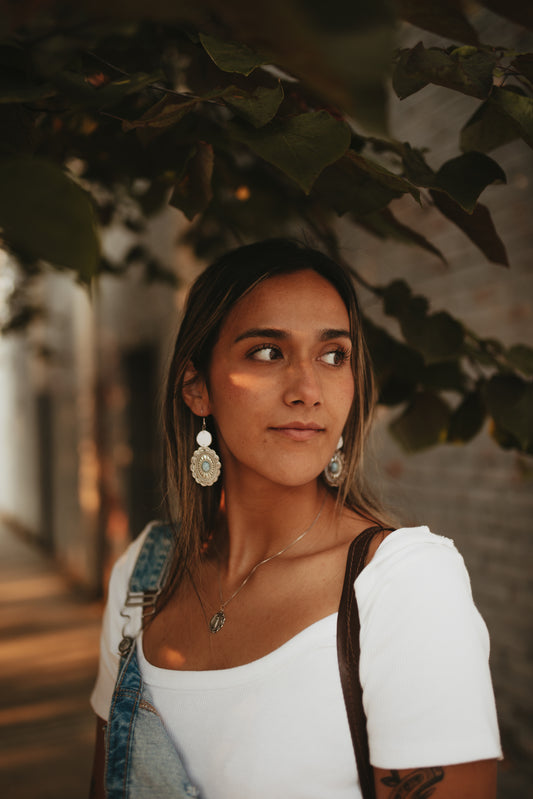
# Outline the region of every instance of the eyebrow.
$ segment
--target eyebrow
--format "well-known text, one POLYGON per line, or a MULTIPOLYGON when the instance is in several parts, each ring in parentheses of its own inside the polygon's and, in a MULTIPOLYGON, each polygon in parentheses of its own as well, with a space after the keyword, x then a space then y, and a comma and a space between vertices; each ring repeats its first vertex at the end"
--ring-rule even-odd
MULTIPOLYGON (((289 338, 289 334, 285 331, 281 329, 271 328, 251 328, 236 336, 235 343, 244 339, 253 338, 261 338, 268 339, 285 340, 289 338)), ((337 338, 351 338, 349 330, 344 329, 328 328, 320 331, 319 336, 319 340, 326 341, 337 338)))

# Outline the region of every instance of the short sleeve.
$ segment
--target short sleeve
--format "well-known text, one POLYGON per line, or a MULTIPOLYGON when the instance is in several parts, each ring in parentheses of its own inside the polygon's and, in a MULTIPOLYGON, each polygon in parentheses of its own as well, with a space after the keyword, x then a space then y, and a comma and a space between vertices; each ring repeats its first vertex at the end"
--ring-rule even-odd
POLYGON ((121 615, 127 596, 129 580, 140 550, 150 527, 147 527, 129 546, 115 564, 112 570, 109 583, 107 601, 103 617, 100 641, 100 656, 97 680, 91 696, 91 705, 95 713, 100 717, 107 720, 120 660, 118 646, 124 634, 135 636, 141 628, 141 616, 139 608, 127 608, 128 617, 121 615))
POLYGON ((355 588, 361 621, 361 651, 360 672, 367 723, 371 763, 377 767, 393 769, 446 765, 501 757, 501 752, 495 704, 489 668, 489 640, 487 628, 473 602, 469 577, 462 558, 451 540, 431 534, 426 527, 399 529, 387 537, 368 566, 356 580, 355 588))

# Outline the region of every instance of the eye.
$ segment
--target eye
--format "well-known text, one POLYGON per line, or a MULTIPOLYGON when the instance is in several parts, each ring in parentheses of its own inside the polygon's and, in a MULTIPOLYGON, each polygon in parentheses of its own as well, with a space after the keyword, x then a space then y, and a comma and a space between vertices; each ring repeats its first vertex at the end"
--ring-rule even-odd
POLYGON ((258 361, 269 362, 277 360, 282 357, 282 353, 278 347, 268 344, 262 344, 250 352, 248 357, 258 361))
POLYGON ((341 347, 332 350, 328 352, 321 356, 321 360, 327 364, 337 367, 341 366, 348 360, 350 355, 349 351, 341 347))

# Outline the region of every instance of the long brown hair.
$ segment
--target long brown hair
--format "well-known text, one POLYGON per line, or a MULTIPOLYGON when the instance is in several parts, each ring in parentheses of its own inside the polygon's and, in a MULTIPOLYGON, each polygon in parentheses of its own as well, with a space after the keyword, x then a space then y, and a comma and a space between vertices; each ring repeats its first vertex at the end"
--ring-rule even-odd
MULTIPOLYGON (((176 532, 176 551, 160 603, 160 607, 199 558, 208 536, 214 530, 221 503, 221 480, 208 488, 197 485, 192 478, 189 467, 191 455, 196 447, 195 438, 200 428, 200 421, 183 401, 182 392, 187 370, 191 363, 207 385, 211 355, 222 325, 236 303, 263 281, 275 276, 312 269, 333 285, 342 299, 349 314, 352 345, 352 365, 355 387, 353 403, 344 430, 345 477, 339 489, 327 488, 336 493, 339 505, 351 508, 369 519, 379 521, 382 514, 378 504, 365 486, 361 470, 362 456, 375 402, 375 391, 370 358, 363 336, 360 312, 350 272, 320 252, 287 239, 271 239, 232 250, 222 256, 200 275, 190 289, 168 373, 163 411, 166 443, 164 457, 165 494, 167 510, 176 532)), ((208 427, 214 438, 213 448, 217 449, 214 425, 208 427)))

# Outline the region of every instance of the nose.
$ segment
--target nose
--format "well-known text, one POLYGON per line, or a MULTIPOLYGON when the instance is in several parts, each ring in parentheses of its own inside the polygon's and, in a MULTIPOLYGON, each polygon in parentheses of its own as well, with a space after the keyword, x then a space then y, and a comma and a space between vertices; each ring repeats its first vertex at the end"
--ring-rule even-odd
POLYGON ((288 372, 288 379, 284 394, 284 400, 287 405, 298 405, 315 406, 321 404, 322 400, 322 389, 313 365, 308 363, 299 363, 291 366, 288 372))

